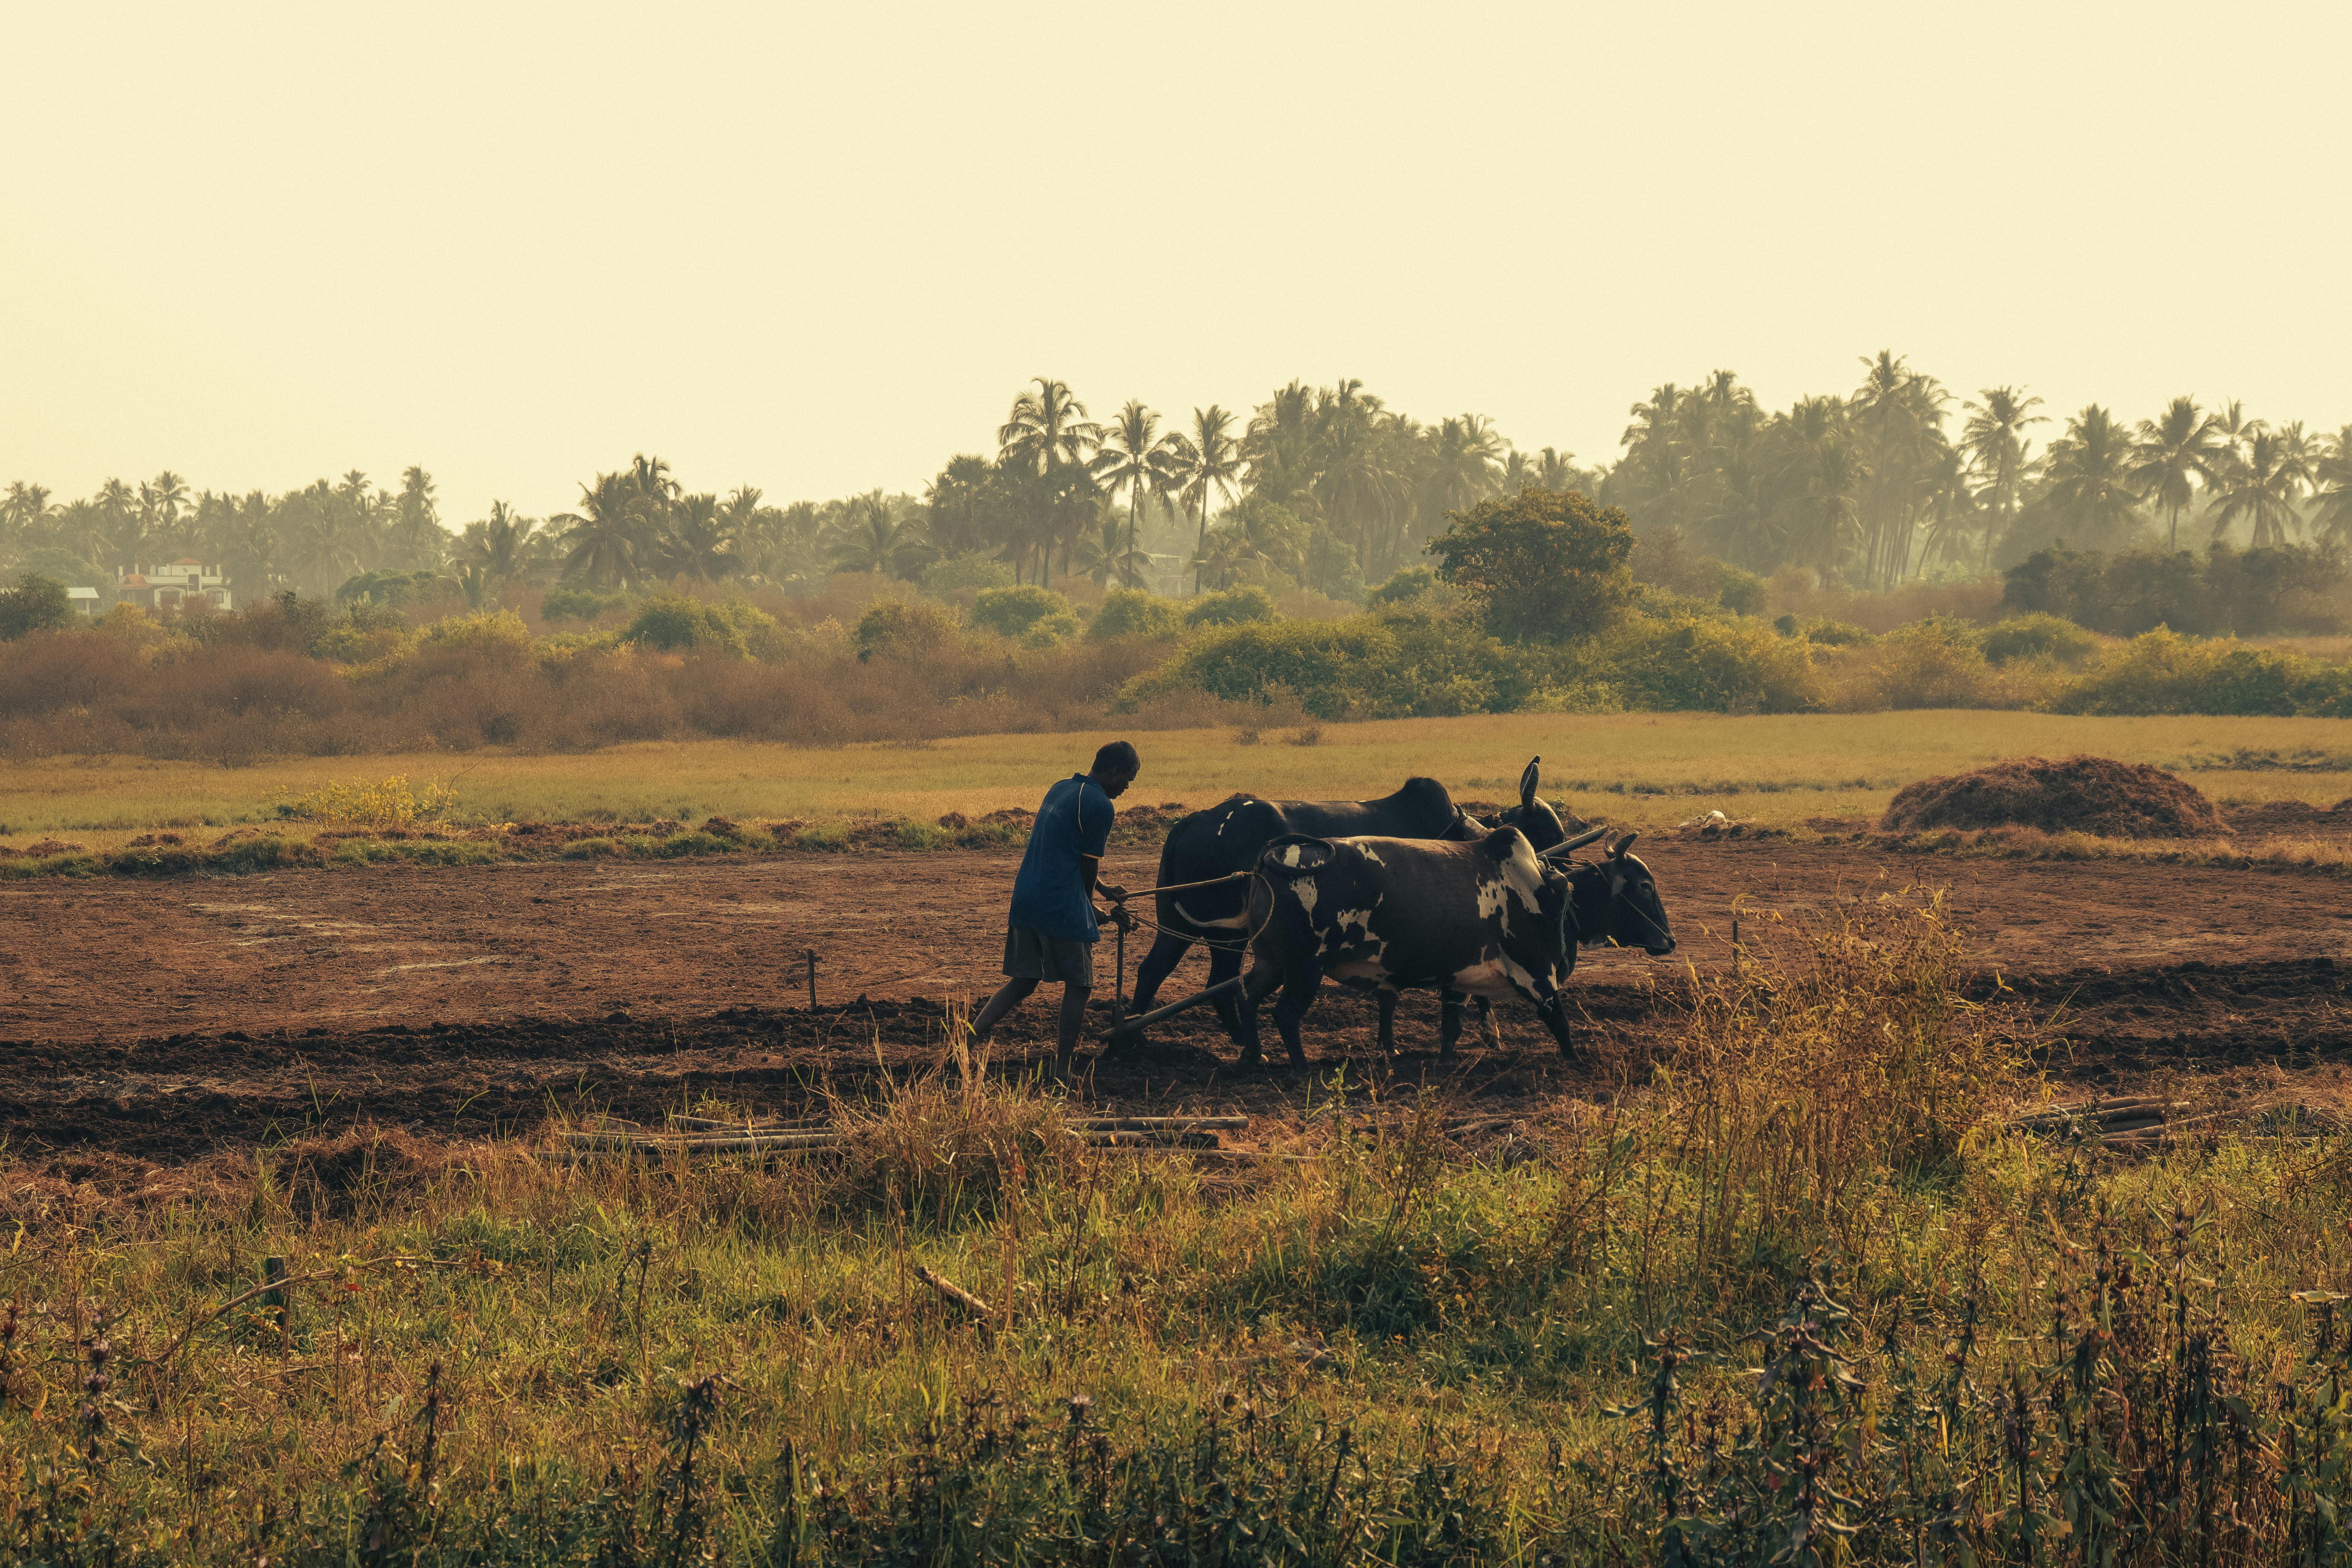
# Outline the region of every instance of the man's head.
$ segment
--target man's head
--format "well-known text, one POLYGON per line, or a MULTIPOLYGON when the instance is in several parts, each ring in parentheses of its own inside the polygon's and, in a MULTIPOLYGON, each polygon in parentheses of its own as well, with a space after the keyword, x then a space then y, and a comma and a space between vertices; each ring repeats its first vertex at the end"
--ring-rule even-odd
POLYGON ((1108 796, 1115 799, 1124 792, 1139 772, 1139 757, 1134 746, 1126 741, 1116 741, 1104 745, 1097 752, 1089 775, 1108 796))

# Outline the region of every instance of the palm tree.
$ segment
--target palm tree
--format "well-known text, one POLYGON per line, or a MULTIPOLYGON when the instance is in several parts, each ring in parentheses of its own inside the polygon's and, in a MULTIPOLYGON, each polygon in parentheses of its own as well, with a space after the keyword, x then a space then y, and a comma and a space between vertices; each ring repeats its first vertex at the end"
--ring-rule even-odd
POLYGON ((634 588, 642 579, 649 563, 643 550, 642 494, 626 472, 601 474, 593 485, 584 485, 578 510, 551 517, 550 522, 564 525, 562 542, 568 550, 562 572, 567 578, 577 577, 602 587, 618 583, 634 588))
POLYGON ((1862 478, 1853 450, 1842 437, 1831 437, 1810 452, 1800 491, 1788 505, 1792 517, 1788 531, 1788 550, 1792 562, 1811 566, 1823 574, 1833 572, 1853 543, 1860 521, 1856 494, 1862 478))
POLYGON ((1085 405, 1077 401, 1065 382, 1037 376, 1034 391, 1024 391, 1015 398, 1006 423, 999 428, 1000 461, 1003 466, 1042 475, 1066 464, 1080 464, 1103 435, 1100 426, 1087 421, 1085 405))
POLYGON ((1114 511, 1105 510, 1097 533, 1080 539, 1074 567, 1078 574, 1088 577, 1099 586, 1107 586, 1114 577, 1123 587, 1137 588, 1147 586, 1149 556, 1133 546, 1134 528, 1130 521, 1126 544, 1122 545, 1119 526, 1114 511))
POLYGON ((520 575, 525 567, 537 523, 518 514, 508 502, 493 500, 488 519, 467 527, 467 558, 485 570, 493 587, 499 586, 520 575))
POLYGON ((1565 491, 1578 488, 1581 477, 1573 463, 1573 454, 1547 447, 1542 448, 1535 467, 1535 481, 1538 488, 1557 491, 1565 491))
POLYGON ((2202 480, 2210 489, 2229 466, 2230 446, 2221 416, 2204 414, 2189 396, 2175 397, 2158 419, 2140 421, 2130 480, 2152 503, 2165 509, 2168 521, 2168 551, 2178 552, 2178 520, 2193 498, 2192 481, 2202 480))
POLYGON ((2021 434, 2028 426, 2048 422, 2046 417, 2030 413, 2042 402, 2038 396, 2022 396, 2017 388, 2004 386, 1982 390, 1983 402, 1969 401, 1963 405, 1968 414, 1960 446, 1984 487, 1979 495, 1991 500, 1991 520, 1985 533, 1985 564, 1990 568, 1995 541, 2007 532, 2020 509, 2023 483, 2032 468, 2030 444, 2021 434))
POLYGON ((902 511, 878 489, 853 500, 833 540, 835 563, 838 570, 911 576, 938 553, 926 538, 919 518, 902 511))
POLYGON ((2284 545, 2289 530, 2299 521, 2294 502, 2312 477, 2309 466, 2286 434, 2271 430, 2260 419, 2244 424, 2245 445, 2238 460, 2231 466, 2208 510, 2217 539, 2242 516, 2252 526, 2252 547, 2284 545))
POLYGON ((1147 489, 1164 494, 1170 489, 1180 460, 1174 436, 1158 435, 1158 415, 1133 398, 1126 404, 1101 441, 1090 468, 1108 496, 1115 497, 1124 488, 1129 499, 1129 516, 1125 554, 1136 554, 1141 498, 1147 489))
MULTIPOLYGON (((1221 496, 1229 503, 1242 474, 1244 456, 1231 431, 1234 416, 1215 405, 1194 410, 1192 432, 1181 437, 1174 455, 1175 478, 1180 485, 1179 499, 1196 511, 1196 553, 1206 547, 1207 517, 1214 500, 1221 496)), ((1196 569, 1195 593, 1200 589, 1200 576, 1196 569)))
POLYGON ((2315 510, 2313 520, 2315 532, 2325 541, 2339 546, 2352 546, 2352 424, 2346 425, 2326 446, 2326 449, 2314 464, 2315 510))
POLYGON ((1466 509, 1495 491, 1501 442, 1483 416, 1467 415, 1442 420, 1433 442, 1433 465, 1425 481, 1425 515, 1433 518, 1445 512, 1466 509))
POLYGON ((132 490, 120 479, 108 479, 91 497, 96 517, 81 546, 84 556, 101 561, 110 555, 122 570, 135 570, 143 564, 149 535, 132 490))
POLYGON ((2051 485, 2047 499, 2053 514, 2079 542, 2095 544, 2121 535, 2128 529, 2142 496, 2131 476, 2135 449, 2129 437, 2105 408, 2090 404, 2069 421, 2064 434, 2052 444, 2047 466, 2051 485))
POLYGON ((706 492, 681 497, 671 508, 670 525, 665 539, 664 565, 670 575, 685 575, 699 582, 713 582, 735 570, 739 563, 731 552, 733 538, 717 494, 706 492))

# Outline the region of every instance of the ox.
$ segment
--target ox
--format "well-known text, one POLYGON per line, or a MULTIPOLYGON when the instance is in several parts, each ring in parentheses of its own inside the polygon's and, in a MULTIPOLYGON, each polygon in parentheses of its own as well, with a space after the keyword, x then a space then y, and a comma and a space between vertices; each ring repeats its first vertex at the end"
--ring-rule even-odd
POLYGON ((1519 829, 1502 826, 1469 843, 1360 837, 1332 840, 1291 836, 1270 844, 1260 858, 1249 903, 1255 958, 1240 1009, 1243 1063, 1260 1059, 1255 1007, 1279 985, 1275 1018, 1292 1065, 1305 1065, 1298 1028, 1325 976, 1376 990, 1391 1000, 1402 988, 1434 987, 1453 1007, 1442 1035, 1441 1051, 1450 1055, 1459 1033, 1458 1002, 1466 994, 1496 1001, 1516 994, 1531 1003, 1566 1056, 1575 1055, 1561 994, 1581 945, 1639 946, 1655 956, 1672 952, 1675 944, 1650 869, 1629 852, 1636 836, 1629 833, 1611 846, 1598 865, 1568 859, 1569 842, 1540 857, 1519 829))
MULTIPOLYGON (((1252 871, 1268 844, 1288 834, 1324 838, 1368 836, 1401 839, 1468 840, 1504 822, 1520 828, 1538 852, 1560 844, 1567 836, 1551 806, 1538 797, 1540 754, 1528 762, 1519 780, 1519 804, 1491 822, 1469 816, 1454 804, 1444 785, 1433 778, 1413 777, 1389 797, 1356 802, 1270 801, 1244 794, 1179 819, 1171 828, 1159 862, 1158 887, 1182 886, 1252 871)), ((1151 1010, 1160 987, 1195 942, 1209 945, 1211 987, 1239 975, 1249 923, 1246 884, 1237 881, 1155 897, 1156 938, 1139 967, 1131 1007, 1138 1015, 1151 1010)), ((1229 1032, 1241 1040, 1240 1011, 1229 995, 1213 1003, 1229 1032)), ((1394 994, 1383 993, 1381 1026, 1383 1047, 1391 1047, 1394 994)), ((1459 1030, 1458 1003, 1446 1017, 1459 1030)))

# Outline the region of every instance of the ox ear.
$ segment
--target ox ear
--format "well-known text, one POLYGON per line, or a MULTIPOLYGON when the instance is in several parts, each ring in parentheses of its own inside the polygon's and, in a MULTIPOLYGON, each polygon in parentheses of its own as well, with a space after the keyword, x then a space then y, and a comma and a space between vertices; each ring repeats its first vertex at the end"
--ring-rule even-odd
POLYGON ((1519 794, 1522 811, 1531 811, 1539 782, 1539 765, 1542 758, 1538 754, 1531 759, 1523 771, 1519 783, 1519 794))
POLYGON ((1607 852, 1611 858, 1622 858, 1630 849, 1638 837, 1638 832, 1630 832, 1612 846, 1607 852))
POLYGON ((1564 858, 1572 852, 1606 837, 1611 830, 1605 824, 1586 829, 1543 852, 1543 858, 1554 860, 1564 858))

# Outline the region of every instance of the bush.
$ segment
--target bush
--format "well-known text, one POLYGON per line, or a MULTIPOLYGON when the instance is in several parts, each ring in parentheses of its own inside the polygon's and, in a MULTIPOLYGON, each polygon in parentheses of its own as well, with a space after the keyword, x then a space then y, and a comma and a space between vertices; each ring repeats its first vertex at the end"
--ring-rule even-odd
POLYGON ((1785 637, 1798 637, 1816 646, 1839 647, 1865 645, 1874 640, 1873 634, 1861 626, 1820 616, 1801 618, 1792 614, 1784 614, 1772 622, 1775 631, 1785 637))
POLYGON ((1806 642, 1780 637, 1752 619, 1720 616, 1664 618, 1635 615, 1601 643, 1601 658, 1633 708, 1778 714, 1814 710, 1825 706, 1826 693, 1806 642))
POLYGON ((625 592, 606 593, 584 587, 557 587, 549 590, 541 598, 541 617, 550 620, 571 618, 592 620, 607 612, 626 605, 629 596, 625 592))
POLYGON ((2060 691, 2053 704, 2057 712, 2098 715, 2196 714, 2352 717, 2352 668, 2244 646, 2232 639, 2201 640, 2160 628, 2134 638, 2126 647, 2060 691))
POLYGON ((976 625, 1031 646, 1046 647, 1079 631, 1079 623, 1070 601, 1061 594, 1032 584, 986 589, 978 594, 971 615, 976 625))
POLYGON ((1188 627, 1223 626, 1274 621, 1277 616, 1272 596, 1262 587, 1253 584, 1196 595, 1184 611, 1184 623, 1188 627))
POLYGON ((933 563, 923 569, 919 580, 923 592, 943 597, 961 593, 986 590, 1013 585, 1015 579, 1013 569, 1008 563, 984 552, 974 552, 933 563))
POLYGON ((709 605, 679 595, 662 594, 646 602, 623 633, 623 640, 667 651, 691 650, 739 658, 750 656, 745 637, 737 622, 753 617, 772 629, 775 625, 772 618, 746 605, 709 605))
POLYGON ((1106 638, 1125 637, 1157 639, 1171 638, 1181 633, 1184 623, 1183 608, 1178 602, 1140 590, 1113 587, 1107 593, 1102 606, 1088 629, 1089 637, 1106 638))
POLYGON ((861 662, 880 655, 908 658, 933 653, 957 640, 961 627, 953 610, 934 601, 889 598, 876 600, 859 619, 851 641, 861 662))
POLYGON ((2078 666, 2098 649, 2099 640, 2094 634, 2062 617, 2042 612, 2010 617, 1985 630, 1979 642, 1985 658, 1997 667, 2017 659, 2045 658, 2065 666, 2078 666))
POLYGON ((1978 646, 1973 629, 1958 622, 1932 617, 1887 634, 1864 656, 1860 679, 1849 692, 1846 706, 1869 710, 1997 707, 1993 672, 1978 646))
POLYGON ((1122 694, 1121 708, 1186 691, 1202 691, 1225 700, 1266 702, 1281 690, 1293 691, 1307 713, 1317 719, 1380 718, 1513 710, 1535 688, 1528 669, 1499 643, 1471 626, 1407 611, 1323 622, 1248 622, 1206 631, 1172 662, 1129 685, 1122 694))
POLYGON ((1368 602, 1374 608, 1413 602, 1427 595, 1437 580, 1432 567, 1413 565, 1400 569, 1370 592, 1368 602))
POLYGON ((66 584, 29 573, 21 577, 16 587, 0 592, 0 640, 15 640, 36 631, 64 628, 74 624, 78 617, 72 608, 66 584))
POLYGON ((379 569, 354 575, 339 586, 333 596, 336 604, 348 605, 365 603, 383 606, 397 606, 415 604, 435 596, 446 583, 433 572, 379 569))

